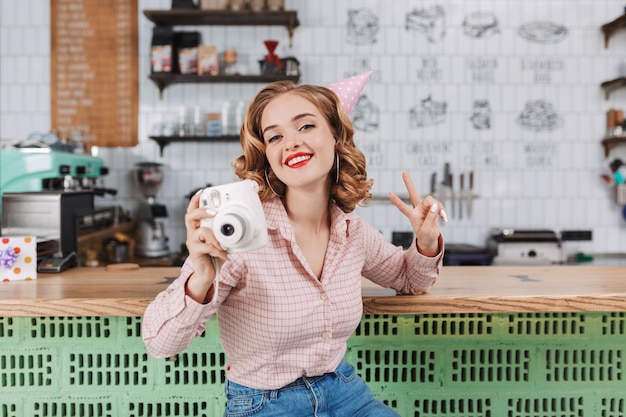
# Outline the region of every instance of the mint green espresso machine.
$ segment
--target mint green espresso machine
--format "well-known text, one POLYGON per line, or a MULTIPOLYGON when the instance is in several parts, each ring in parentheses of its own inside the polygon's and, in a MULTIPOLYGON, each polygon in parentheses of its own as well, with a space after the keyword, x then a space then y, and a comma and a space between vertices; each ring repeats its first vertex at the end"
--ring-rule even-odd
POLYGON ((49 255, 38 266, 39 272, 59 272, 68 267, 75 264, 76 254, 77 221, 75 216, 80 212, 86 214, 94 210, 94 194, 114 191, 100 187, 100 177, 108 173, 102 159, 88 155, 52 150, 48 148, 6 148, 0 150, 0 233, 20 233, 36 234, 38 239, 37 255, 49 255), (58 251, 48 254, 46 249, 54 248, 47 242, 58 241, 58 251), (42 265, 53 265, 47 271, 42 265))
POLYGON ((92 189, 97 187, 99 179, 108 172, 102 159, 88 155, 52 150, 48 148, 10 148, 8 149, 0 149, 0 195, 9 192, 29 192, 59 190, 77 190, 92 189))

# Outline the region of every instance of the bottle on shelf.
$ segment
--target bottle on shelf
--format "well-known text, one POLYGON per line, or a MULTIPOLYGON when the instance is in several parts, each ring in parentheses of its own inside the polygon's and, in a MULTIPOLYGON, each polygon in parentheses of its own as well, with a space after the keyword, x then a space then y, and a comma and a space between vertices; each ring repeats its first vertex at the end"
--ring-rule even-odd
POLYGON ((235 112, 235 127, 236 131, 235 134, 238 135, 241 127, 243 124, 245 116, 247 110, 247 106, 245 102, 241 99, 237 104, 237 106, 235 112))
POLYGON ((218 137, 223 135, 221 120, 221 113, 211 112, 206 114, 206 135, 209 137, 218 137))
POLYGON ((235 124, 235 109, 230 101, 226 101, 222 104, 221 111, 221 115, 222 133, 225 135, 233 135, 237 134, 237 130, 235 124))
POLYGON ((202 122, 202 115, 200 110, 200 106, 196 105, 194 108, 193 129, 193 134, 196 136, 204 136, 206 132, 206 124, 202 122))

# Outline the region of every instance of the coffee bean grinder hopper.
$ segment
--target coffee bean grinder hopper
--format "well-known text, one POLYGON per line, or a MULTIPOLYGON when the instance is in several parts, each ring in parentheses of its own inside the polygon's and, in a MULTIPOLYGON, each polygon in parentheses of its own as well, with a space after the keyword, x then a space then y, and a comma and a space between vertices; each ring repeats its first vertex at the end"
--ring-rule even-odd
POLYGON ((152 258, 169 256, 168 239, 165 233, 165 224, 168 216, 166 206, 157 202, 156 197, 160 189, 163 178, 162 164, 151 162, 142 162, 137 164, 136 177, 142 194, 145 199, 139 205, 137 217, 137 239, 135 247, 135 254, 137 257, 152 258))

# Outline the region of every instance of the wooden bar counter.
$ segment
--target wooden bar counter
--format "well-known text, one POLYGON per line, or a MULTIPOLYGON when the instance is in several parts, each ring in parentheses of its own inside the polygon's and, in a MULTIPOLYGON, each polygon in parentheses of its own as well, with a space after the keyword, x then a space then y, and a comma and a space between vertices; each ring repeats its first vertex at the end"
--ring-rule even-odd
MULTIPOLYGON (((436 285, 425 295, 401 296, 363 280, 364 316, 348 342, 345 357, 369 385, 374 395, 405 417, 445 415, 451 417, 535 417, 626 416, 626 266, 445 266, 436 285)), ((74 415, 97 417, 175 415, 211 417, 223 415, 225 400, 223 388, 227 358, 219 341, 219 323, 214 317, 206 323, 206 330, 172 360, 156 359, 149 356, 142 339, 142 316, 147 304, 179 274, 179 267, 143 267, 130 271, 109 271, 103 268, 75 268, 59 274, 39 274, 38 280, 0 283, 0 417, 74 415)))
MULTIPOLYGON (((578 266, 488 266, 449 266, 443 268, 438 282, 427 294, 416 296, 397 296, 364 280, 363 290, 364 314, 432 314, 497 312, 577 312, 626 311, 626 267, 578 266)), ((179 267, 148 267, 127 271, 110 271, 102 268, 74 268, 58 274, 39 274, 35 281, 0 282, 0 317, 31 316, 142 316, 147 304, 179 274, 179 267)))

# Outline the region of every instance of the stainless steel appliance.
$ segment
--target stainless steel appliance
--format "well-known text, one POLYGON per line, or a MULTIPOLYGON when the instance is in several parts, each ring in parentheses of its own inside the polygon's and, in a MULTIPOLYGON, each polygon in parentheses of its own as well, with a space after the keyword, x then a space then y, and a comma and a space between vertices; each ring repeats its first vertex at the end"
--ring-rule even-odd
POLYGON ((143 162, 137 164, 136 175, 137 181, 145 200, 140 203, 137 215, 137 238, 135 248, 135 255, 139 257, 153 258, 169 256, 168 239, 165 233, 165 225, 168 215, 166 206, 157 202, 156 197, 160 189, 163 178, 162 164, 151 162, 143 162))
POLYGON ((492 265, 541 265, 560 264, 566 261, 566 257, 562 245, 561 239, 556 232, 549 230, 528 230, 508 228, 492 229, 491 234, 487 242, 487 246, 493 257, 492 265))
POLYGON ((0 234, 5 235, 36 235, 38 242, 38 263, 38 272, 59 272, 76 265, 77 240, 78 228, 77 217, 94 211, 94 193, 90 191, 49 191, 42 192, 4 193, 2 197, 3 208, 2 215, 2 228, 0 234), (42 248, 49 248, 51 241, 57 242, 52 253, 42 248))
POLYGON ((29 230, 32 235, 38 236, 37 253, 40 261, 39 270, 51 269, 56 272, 75 264, 76 240, 81 234, 95 231, 102 232, 112 227, 119 221, 129 222, 124 210, 118 206, 104 206, 93 201, 95 196, 116 195, 117 190, 104 187, 104 178, 109 172, 102 159, 94 156, 52 149, 48 147, 12 147, 0 149, 0 229, 4 234, 8 234, 7 230, 29 230), (9 200, 11 207, 7 209, 3 208, 5 200, 9 200))

